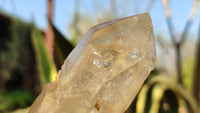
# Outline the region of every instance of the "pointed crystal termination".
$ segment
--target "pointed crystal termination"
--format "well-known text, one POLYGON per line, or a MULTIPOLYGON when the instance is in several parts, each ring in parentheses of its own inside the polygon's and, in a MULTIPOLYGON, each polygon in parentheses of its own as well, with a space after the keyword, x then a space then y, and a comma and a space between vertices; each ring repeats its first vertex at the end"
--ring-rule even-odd
POLYGON ((135 97, 142 85, 144 81, 148 76, 151 70, 155 67, 156 59, 156 53, 154 37, 151 19, 148 13, 138 15, 122 19, 120 19, 108 22, 92 27, 68 57, 65 61, 63 66, 58 76, 59 79, 47 85, 39 96, 35 101, 30 109, 29 113, 124 113, 135 97))

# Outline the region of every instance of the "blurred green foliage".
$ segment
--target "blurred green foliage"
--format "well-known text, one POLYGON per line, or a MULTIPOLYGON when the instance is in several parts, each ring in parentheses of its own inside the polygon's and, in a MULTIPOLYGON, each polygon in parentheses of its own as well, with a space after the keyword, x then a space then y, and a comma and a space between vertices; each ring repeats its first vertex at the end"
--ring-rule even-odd
POLYGON ((19 108, 23 108, 31 105, 35 98, 35 97, 30 91, 26 90, 27 91, 17 89, 17 90, 8 91, 4 92, 6 91, 1 91, 0 94, 1 92, 0 99, 0 112, 7 112, 11 110, 16 109, 16 107, 19 108))
POLYGON ((169 77, 159 75, 159 74, 151 76, 153 74, 151 74, 149 78, 146 81, 144 85, 136 98, 136 102, 133 102, 133 105, 130 106, 126 113, 177 113, 182 111, 180 111, 182 107, 183 111, 181 112, 187 112, 192 113, 190 112, 197 113, 198 111, 198 106, 195 101, 193 97, 192 98, 191 93, 186 90, 179 84, 174 80, 167 78, 169 77))
POLYGON ((186 89, 192 93, 193 88, 194 74, 195 71, 194 71, 196 64, 196 62, 194 58, 191 57, 187 59, 183 64, 183 68, 182 73, 183 83, 186 89))
POLYGON ((31 105, 32 102, 36 96, 34 93, 34 84, 31 84, 36 80, 34 80, 36 72, 33 61, 35 63, 33 51, 31 44, 30 35, 30 25, 21 21, 21 20, 12 17, 1 12, 0 15, 0 43, 1 41, 0 50, 0 112, 4 112, 6 111, 15 109, 19 107, 25 107, 31 105), (33 82, 28 82, 28 81, 32 81, 33 82))
MULTIPOLYGON (((0 16, 1 18, 0 23, 3 30, 0 31, 1 38, 0 41, 2 43, 0 47, 0 53, 1 51, 0 58, 0 70, 1 68, 0 74, 3 79, 8 80, 11 78, 12 73, 19 73, 23 75, 24 77, 24 71, 27 70, 28 66, 26 68, 26 66, 31 59, 31 52, 32 52, 29 44, 30 44, 29 39, 26 38, 29 36, 30 30, 28 27, 29 25, 25 23, 16 19, 7 17, 3 15, 0 16), (16 69, 17 67, 17 71, 16 69)), ((5 82, 3 81, 2 81, 3 83, 5 82)))
POLYGON ((57 71, 63 63, 65 59, 72 50, 73 49, 73 45, 59 32, 55 26, 51 22, 51 27, 53 28, 55 45, 54 56, 56 58, 52 58, 47 51, 45 44, 45 39, 43 31, 35 27, 35 25, 31 23, 26 23, 14 17, 5 14, 1 12, 0 13, 0 71, 0 112, 7 112, 14 109, 19 108, 24 108, 31 105, 38 94, 45 85, 50 82, 54 80, 57 74, 57 71))
POLYGON ((45 46, 44 40, 44 36, 43 38, 41 31, 37 29, 34 27, 33 26, 32 31, 31 37, 34 48, 35 53, 36 57, 37 69, 38 67, 40 78, 40 83, 42 88, 48 83, 54 80, 55 80, 55 78, 57 74, 56 68, 53 60, 50 55, 49 55, 45 46))

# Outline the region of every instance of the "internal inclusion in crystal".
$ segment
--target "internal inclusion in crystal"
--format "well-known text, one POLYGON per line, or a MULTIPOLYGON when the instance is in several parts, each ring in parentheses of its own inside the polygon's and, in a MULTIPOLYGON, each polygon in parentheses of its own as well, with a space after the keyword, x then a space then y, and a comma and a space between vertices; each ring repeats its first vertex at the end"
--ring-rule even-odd
POLYGON ((93 64, 99 67, 105 67, 105 68, 110 66, 111 65, 110 61, 100 62, 99 60, 95 59, 93 60, 93 64))

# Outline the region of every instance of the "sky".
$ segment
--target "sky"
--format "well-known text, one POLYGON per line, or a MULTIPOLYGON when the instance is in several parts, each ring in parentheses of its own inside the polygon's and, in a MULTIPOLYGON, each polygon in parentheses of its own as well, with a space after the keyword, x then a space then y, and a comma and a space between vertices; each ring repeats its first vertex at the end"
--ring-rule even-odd
MULTIPOLYGON (((30 22, 34 21, 37 26, 42 29, 45 29, 47 25, 46 10, 47 12, 47 0, 0 0, 0 9, 25 21, 30 22)), ((68 29, 71 22, 72 22, 74 10, 75 10, 75 4, 76 0, 54 0, 55 2, 54 11, 55 9, 54 16, 54 21, 53 21, 56 26, 65 36, 69 37, 70 35, 69 29, 68 29)), ((176 33, 179 34, 181 33, 188 18, 190 14, 192 5, 193 4, 193 0, 170 0, 170 6, 172 14, 172 20, 174 24, 175 29, 174 27, 176 33)), ((115 19, 134 15, 138 14, 143 13, 145 12, 145 8, 147 3, 153 1, 153 0, 117 0, 116 6, 120 14, 119 13, 120 16, 115 19), (121 7, 122 9, 122 5, 126 7, 125 11, 120 10, 121 7)), ((164 34, 166 38, 169 38, 169 34, 164 13, 163 7, 161 1, 162 0, 154 0, 155 1, 152 8, 149 12, 152 18, 153 25, 155 33, 160 33, 164 34)), ((92 17, 97 17, 95 16, 103 12, 102 11, 110 8, 109 0, 80 0, 79 11, 79 13, 83 14, 87 14, 92 17)), ((195 36, 197 35, 200 17, 200 12, 198 9, 198 13, 194 20, 194 22, 189 33, 195 36)))

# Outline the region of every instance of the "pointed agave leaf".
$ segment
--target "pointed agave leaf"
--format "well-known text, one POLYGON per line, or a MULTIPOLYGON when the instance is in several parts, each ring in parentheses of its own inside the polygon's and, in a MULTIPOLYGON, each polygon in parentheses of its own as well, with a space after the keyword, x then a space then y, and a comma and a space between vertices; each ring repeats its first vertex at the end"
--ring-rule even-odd
POLYGON ((44 38, 39 30, 34 27, 33 27, 31 36, 34 50, 35 52, 37 64, 37 66, 39 73, 41 85, 42 87, 49 82, 53 81, 54 80, 56 75, 57 75, 57 73, 54 62, 53 61, 53 60, 48 53, 44 44, 44 38))
MULTIPOLYGON (((184 99, 184 101, 188 103, 190 108, 186 108, 189 109, 191 109, 193 113, 197 113, 198 111, 198 106, 193 97, 191 96, 193 95, 188 94, 190 93, 185 90, 184 89, 182 86, 175 82, 170 79, 169 79, 164 76, 156 76, 158 77, 154 77, 147 83, 150 85, 156 84, 156 86, 161 85, 159 86, 165 85, 164 88, 159 89, 160 90, 166 91, 167 90, 166 89, 172 91, 173 94, 175 95, 179 95, 179 98, 177 98, 177 101, 180 101, 180 97, 182 99, 184 99), (162 90, 164 89, 166 90, 162 90)), ((173 110, 175 110, 174 108, 173 110)), ((154 87, 155 89, 155 86, 154 87)), ((158 99, 158 96, 157 97, 158 99)))
POLYGON ((64 61, 69 54, 72 50, 74 48, 72 44, 59 32, 55 26, 51 23, 52 29, 53 27, 54 35, 55 49, 56 55, 58 56, 59 64, 63 64, 64 61))
POLYGON ((170 79, 169 79, 164 76, 155 76, 150 79, 149 79, 147 84, 143 86, 143 87, 140 92, 137 99, 136 112, 137 113, 156 113, 161 112, 161 113, 165 111, 167 113, 176 113, 178 109, 178 107, 182 107, 180 106, 187 107, 183 104, 189 103, 189 104, 191 108, 187 108, 187 109, 191 109, 193 113, 196 113, 197 111, 197 105, 191 95, 186 91, 178 84, 170 79), (145 106, 143 105, 145 102, 145 106), (169 108, 168 106, 169 104, 169 108))
POLYGON ((147 85, 144 85, 141 90, 139 94, 138 95, 138 99, 136 103, 136 113, 144 113, 145 108, 145 104, 143 103, 146 103, 147 99, 147 95, 149 88, 147 85))
POLYGON ((150 109, 150 113, 158 113, 159 111, 161 99, 163 98, 165 90, 166 90, 166 86, 161 84, 159 85, 155 85, 152 92, 152 102, 153 102, 150 109))

